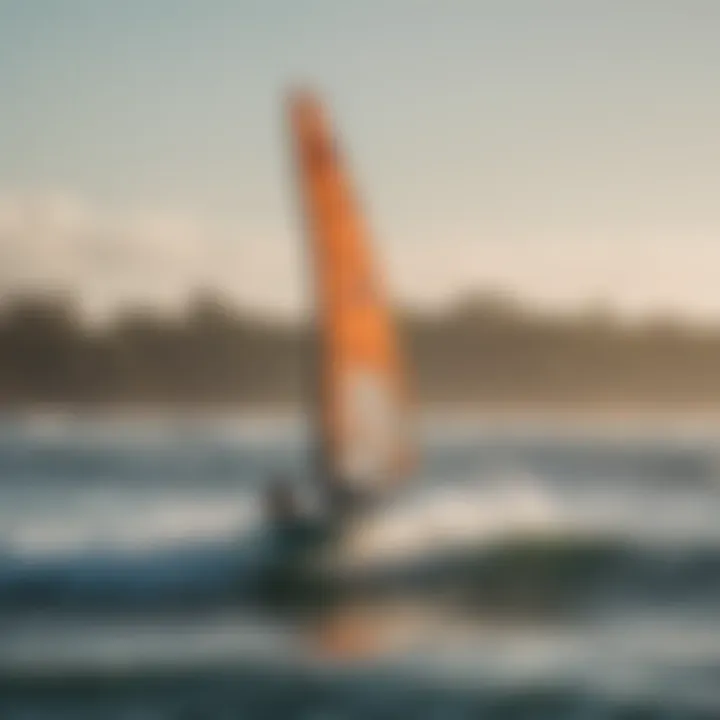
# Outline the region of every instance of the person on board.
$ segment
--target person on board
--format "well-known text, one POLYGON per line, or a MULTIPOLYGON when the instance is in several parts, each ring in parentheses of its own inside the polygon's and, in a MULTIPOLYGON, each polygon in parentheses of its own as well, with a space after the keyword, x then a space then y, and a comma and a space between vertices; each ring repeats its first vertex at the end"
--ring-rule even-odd
POLYGON ((277 526, 285 526, 297 520, 300 514, 297 500, 292 488, 287 480, 282 476, 274 476, 266 492, 266 513, 272 525, 277 526))
POLYGON ((290 609, 309 608, 314 611, 327 605, 330 589, 326 580, 316 564, 337 536, 338 524, 333 513, 325 511, 317 513, 311 512, 302 504, 298 486, 283 474, 274 474, 265 490, 264 509, 274 551, 263 582, 263 602, 269 607, 290 609))
POLYGON ((281 474, 275 474, 271 480, 265 493, 265 512, 267 520, 277 541, 289 552, 301 552, 316 546, 330 537, 334 523, 330 512, 312 514, 301 506, 297 489, 289 479, 281 474))

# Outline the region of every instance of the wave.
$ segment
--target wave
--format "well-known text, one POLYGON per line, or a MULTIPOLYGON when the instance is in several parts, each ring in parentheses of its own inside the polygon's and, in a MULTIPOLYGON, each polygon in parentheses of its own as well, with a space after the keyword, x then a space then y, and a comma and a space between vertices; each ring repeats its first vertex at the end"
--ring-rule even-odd
POLYGON ((701 720, 716 718, 720 703, 716 684, 717 670, 705 665, 693 669, 692 682, 688 682, 689 669, 671 671, 662 683, 644 682, 629 671, 619 684, 598 668, 584 682, 571 671, 564 677, 540 678, 487 674, 484 664, 469 670, 469 678, 448 677, 448 673, 424 667, 423 661, 368 668, 327 667, 312 663, 252 658, 207 664, 151 667, 127 662, 110 670, 105 666, 70 669, 65 666, 27 671, 10 670, 0 673, 0 710, 8 719, 34 715, 66 718, 105 716, 175 718, 186 717, 225 718, 231 715, 274 718, 299 717, 476 717, 525 719, 558 718, 589 720, 596 717, 701 720))
POLYGON ((609 607, 617 601, 715 603, 720 599, 720 541, 715 522, 699 522, 701 509, 714 518, 715 505, 706 501, 701 508, 695 498, 686 508, 674 495, 645 500, 647 525, 634 506, 629 514, 614 502, 606 507, 599 497, 568 505, 567 492, 557 493, 533 476, 516 473, 481 482, 418 485, 399 493, 348 530, 328 558, 324 554, 297 565, 285 562, 287 548, 261 522, 257 494, 245 486, 223 491, 167 491, 148 488, 126 509, 118 489, 96 487, 94 495, 85 490, 72 518, 66 513, 57 518, 45 513, 31 524, 25 517, 16 527, 9 516, 5 550, 0 546, 0 608, 21 610, 45 608, 181 609, 243 603, 266 604, 268 588, 290 605, 304 603, 321 593, 413 593, 460 602, 470 607, 521 608, 538 611, 609 607))
POLYGON ((11 609, 112 607, 121 608, 167 608, 197 604, 214 604, 230 598, 238 599, 252 591, 253 583, 267 563, 272 544, 271 539, 261 533, 247 533, 240 537, 222 540, 195 540, 160 548, 123 551, 116 548, 54 557, 21 557, 10 555, 0 559, 0 608, 11 609))
MULTIPOLYGON (((608 609, 619 603, 636 602, 649 604, 720 603, 720 547, 713 545, 646 545, 625 538, 529 532, 436 548, 431 552, 400 557, 377 558, 373 563, 342 565, 303 564, 301 573, 280 576, 293 578, 283 589, 289 602, 307 602, 304 592, 315 582, 322 593, 388 596, 404 593, 460 603, 467 608, 498 611, 565 612, 582 609, 608 609)), ((52 558, 0 557, 0 607, 4 610, 70 609, 169 610, 244 604, 263 604, 270 579, 276 579, 284 567, 276 537, 259 529, 234 538, 188 542, 153 550, 121 552, 116 549, 52 558)))

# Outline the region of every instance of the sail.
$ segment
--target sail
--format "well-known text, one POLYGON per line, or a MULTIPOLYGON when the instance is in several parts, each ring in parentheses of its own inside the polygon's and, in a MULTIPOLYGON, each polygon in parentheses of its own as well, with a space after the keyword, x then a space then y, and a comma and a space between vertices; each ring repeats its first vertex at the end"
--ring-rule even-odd
POLYGON ((289 106, 290 127, 294 142, 301 202, 305 221, 315 298, 316 354, 314 360, 316 407, 316 424, 319 446, 319 470, 324 481, 352 492, 376 492, 396 483, 406 475, 410 465, 407 390, 398 344, 381 278, 371 256, 368 237, 327 120, 319 103, 311 94, 302 92, 291 95, 289 106))

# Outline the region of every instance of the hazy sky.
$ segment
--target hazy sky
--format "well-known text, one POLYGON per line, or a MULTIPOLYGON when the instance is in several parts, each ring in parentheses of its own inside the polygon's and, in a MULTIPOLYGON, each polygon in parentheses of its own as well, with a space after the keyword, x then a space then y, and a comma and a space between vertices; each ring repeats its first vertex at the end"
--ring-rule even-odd
POLYGON ((709 0, 361 0, 0 0, 0 288, 34 283, 73 287, 96 309, 126 298, 171 302, 199 284, 218 286, 242 302, 286 312, 302 306, 301 245, 281 114, 283 90, 296 79, 316 85, 332 108, 393 290, 402 300, 437 304, 473 287, 505 287, 531 300, 562 307, 604 298, 629 311, 661 309, 720 315, 720 3, 709 0))

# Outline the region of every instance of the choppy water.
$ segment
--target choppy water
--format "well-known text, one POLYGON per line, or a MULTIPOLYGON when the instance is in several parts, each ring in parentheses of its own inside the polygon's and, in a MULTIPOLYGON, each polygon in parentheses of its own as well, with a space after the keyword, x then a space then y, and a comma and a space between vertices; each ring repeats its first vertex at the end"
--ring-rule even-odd
POLYGON ((421 631, 370 658, 340 662, 308 652, 301 626, 262 608, 261 580, 272 557, 272 545, 260 518, 259 491, 269 472, 283 468, 302 478, 306 466, 304 429, 291 420, 248 418, 184 419, 37 416, 0 422, 0 717, 486 717, 493 718, 720 717, 720 423, 553 423, 541 419, 503 424, 434 418, 423 424, 424 464, 415 482, 374 516, 367 534, 342 554, 346 567, 387 584, 401 577, 400 619, 422 607, 421 631))

